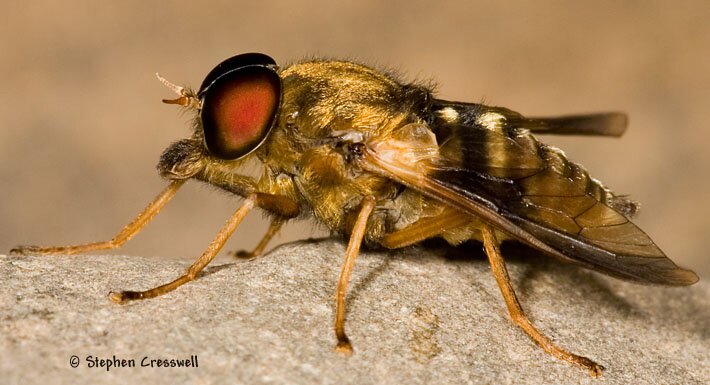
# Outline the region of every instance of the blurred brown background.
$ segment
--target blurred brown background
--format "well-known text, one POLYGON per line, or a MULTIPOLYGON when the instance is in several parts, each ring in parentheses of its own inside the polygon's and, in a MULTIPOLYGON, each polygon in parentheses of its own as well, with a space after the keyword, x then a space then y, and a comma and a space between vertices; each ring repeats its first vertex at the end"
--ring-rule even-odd
MULTIPOLYGON (((638 222, 674 260, 707 276, 710 271, 708 252, 710 165, 709 127, 710 113, 710 12, 706 1, 643 1, 611 2, 521 1, 516 2, 422 1, 280 2, 229 1, 175 2, 26 1, 3 5, 0 27, 0 208, 0 251, 5 252, 17 244, 63 244, 108 239, 133 217, 165 184, 153 169, 160 153, 169 143, 188 134, 188 116, 181 116, 176 107, 161 104, 159 100, 172 94, 153 77, 156 70, 175 83, 198 86, 208 71, 225 57, 249 51, 265 52, 283 64, 308 56, 347 58, 400 70, 406 79, 436 79, 441 98, 502 105, 530 115, 619 110, 630 113, 630 129, 622 139, 545 137, 618 192, 628 193, 644 205, 638 222)), ((117 253, 192 258, 199 254, 240 201, 192 182, 140 235, 117 253)), ((251 248, 267 226, 260 215, 253 213, 225 249, 251 248)), ((293 224, 271 245, 325 233, 308 223, 293 224)))

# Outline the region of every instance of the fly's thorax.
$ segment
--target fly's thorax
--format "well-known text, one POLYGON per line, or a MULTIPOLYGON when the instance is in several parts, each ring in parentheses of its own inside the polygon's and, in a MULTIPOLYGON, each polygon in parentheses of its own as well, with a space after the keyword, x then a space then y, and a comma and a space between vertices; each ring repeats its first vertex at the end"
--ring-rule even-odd
MULTIPOLYGON (((357 216, 362 199, 366 196, 375 196, 379 202, 383 197, 392 196, 396 193, 396 184, 385 178, 366 173, 353 167, 338 148, 328 145, 314 146, 303 153, 296 168, 296 172, 293 176, 293 181, 301 200, 306 202, 315 219, 327 226, 330 230, 341 233, 346 233, 351 219, 357 216)), ((375 212, 370 222, 374 223, 378 222, 377 218, 380 214, 375 212)), ((373 225, 372 229, 368 230, 368 234, 382 232, 374 229, 379 225, 373 225)))
POLYGON ((356 63, 339 61, 310 61, 292 65, 283 70, 280 74, 283 84, 283 97, 280 126, 298 130, 300 135, 310 138, 326 137, 331 132, 355 127, 361 130, 376 130, 403 113, 417 114, 430 99, 430 91, 425 87, 400 83, 391 75, 356 63))

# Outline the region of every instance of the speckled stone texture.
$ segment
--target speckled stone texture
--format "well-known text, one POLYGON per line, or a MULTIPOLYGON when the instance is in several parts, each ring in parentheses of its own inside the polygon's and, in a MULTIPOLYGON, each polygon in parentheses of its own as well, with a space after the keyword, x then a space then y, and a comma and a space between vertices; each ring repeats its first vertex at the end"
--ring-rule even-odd
POLYGON ((513 258, 508 267, 524 308, 542 331, 573 352, 593 358, 607 368, 602 378, 593 379, 584 371, 548 356, 510 322, 505 306, 485 260, 477 249, 471 258, 445 258, 442 252, 413 248, 391 253, 365 252, 358 258, 349 290, 346 328, 356 351, 349 359, 333 352, 334 291, 345 246, 334 239, 286 244, 251 262, 220 259, 207 268, 202 278, 162 297, 121 306, 111 303, 106 296, 110 290, 143 289, 167 282, 183 272, 188 263, 127 256, 0 256, 0 273, 4 279, 0 291, 0 381, 4 384, 148 383, 333 384, 710 384, 710 287, 704 282, 685 288, 652 287, 623 282, 544 258, 513 258), (199 367, 179 368, 140 367, 142 359, 187 359, 196 354, 199 367), (136 367, 89 368, 86 356, 134 360, 136 367), (78 368, 69 366, 72 355, 79 357, 78 368))

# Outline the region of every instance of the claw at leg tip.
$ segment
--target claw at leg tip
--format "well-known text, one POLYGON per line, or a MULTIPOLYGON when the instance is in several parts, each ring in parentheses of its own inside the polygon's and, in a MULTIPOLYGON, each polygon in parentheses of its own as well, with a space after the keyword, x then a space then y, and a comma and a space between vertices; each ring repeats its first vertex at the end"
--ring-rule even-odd
POLYGON ((126 303, 125 297, 124 297, 123 293, 119 292, 110 292, 108 296, 111 301, 117 304, 122 304, 126 303))
POLYGON ((240 250, 238 251, 230 252, 229 255, 234 258, 236 259, 245 260, 250 260, 255 258, 257 256, 250 252, 244 250, 240 250))
POLYGON ((18 246, 13 248, 9 251, 10 256, 11 255, 21 256, 25 256, 29 253, 34 252, 38 248, 34 246, 18 246))
POLYGON ((591 368, 590 367, 590 372, 591 376, 596 378, 602 376, 603 372, 606 369, 604 368, 606 367, 596 364, 591 368))
POLYGON ((353 354, 353 350, 352 346, 349 341, 345 340, 347 341, 339 341, 336 346, 335 349, 336 352, 345 356, 350 356, 353 354))

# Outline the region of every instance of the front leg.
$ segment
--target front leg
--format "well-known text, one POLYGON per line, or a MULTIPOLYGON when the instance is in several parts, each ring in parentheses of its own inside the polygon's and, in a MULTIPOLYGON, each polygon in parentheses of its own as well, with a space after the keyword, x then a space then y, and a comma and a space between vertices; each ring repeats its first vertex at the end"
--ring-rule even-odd
POLYGON ((168 187, 163 190, 145 209, 110 240, 77 245, 41 247, 37 246, 19 246, 10 250, 11 254, 40 254, 44 255, 57 254, 76 254, 100 250, 119 248, 144 228, 175 195, 185 181, 204 168, 205 155, 201 148, 200 143, 191 139, 185 139, 172 144, 162 154, 158 166, 158 170, 163 177, 171 181, 168 187))
POLYGON ((11 254, 23 254, 21 255, 36 254, 48 255, 55 254, 76 254, 99 250, 119 248, 144 228, 151 219, 172 199, 184 182, 183 180, 177 180, 171 182, 169 186, 162 191, 141 213, 113 237, 111 240, 78 245, 41 247, 35 246, 18 246, 10 251, 11 254))

